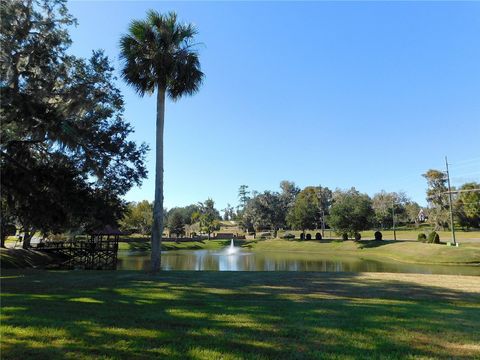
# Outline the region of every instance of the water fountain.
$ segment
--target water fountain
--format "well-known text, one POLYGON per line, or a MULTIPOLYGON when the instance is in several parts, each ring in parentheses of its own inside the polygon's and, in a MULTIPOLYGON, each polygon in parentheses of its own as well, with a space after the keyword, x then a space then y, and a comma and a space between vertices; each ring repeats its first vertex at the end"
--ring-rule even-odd
POLYGON ((226 250, 226 254, 228 255, 232 255, 236 253, 238 249, 236 248, 235 248, 233 239, 231 239, 231 241, 230 245, 226 250))

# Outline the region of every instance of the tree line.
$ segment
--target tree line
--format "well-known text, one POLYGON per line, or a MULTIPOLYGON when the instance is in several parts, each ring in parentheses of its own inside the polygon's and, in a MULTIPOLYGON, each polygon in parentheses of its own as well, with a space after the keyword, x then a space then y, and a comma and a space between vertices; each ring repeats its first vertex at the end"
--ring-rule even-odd
MULTIPOLYGON (((281 181, 278 191, 249 191, 248 185, 240 185, 238 192, 238 205, 235 210, 229 203, 222 211, 224 220, 235 220, 247 232, 273 231, 275 237, 280 229, 288 229, 304 231, 318 229, 335 229, 339 234, 354 237, 358 232, 374 228, 380 230, 392 228, 394 224, 401 226, 412 224, 429 223, 437 230, 442 227, 448 228, 448 216, 449 212, 444 174, 437 170, 429 170, 423 175, 427 181, 427 198, 430 206, 423 208, 412 200, 403 192, 387 192, 382 190, 371 197, 353 188, 346 190, 338 189, 334 190, 321 186, 307 186, 303 190, 290 181, 281 181)), ((210 199, 205 202, 208 206, 197 204, 165 210, 165 222, 170 233, 180 236, 184 234, 186 226, 190 227, 198 221, 200 226, 201 214, 209 207, 212 211, 210 232, 219 228, 220 212, 214 208, 214 202, 210 199)), ((480 227, 480 192, 460 192, 454 196, 453 208, 457 225, 466 229, 480 227)), ((146 229, 150 229, 152 205, 146 202, 130 205, 132 215, 142 207, 144 203, 149 204, 144 218, 150 221, 146 229)), ((479 189, 480 183, 465 183, 458 190, 479 189)), ((195 228, 202 232, 206 230, 205 225, 195 228)), ((125 219, 134 219, 128 215, 125 219)), ((133 228, 139 228, 131 223, 133 228)))
MULTIPOLYGON (((374 227, 381 229, 391 228, 393 224, 393 217, 395 216, 396 221, 404 224, 418 221, 419 205, 411 200, 403 193, 389 193, 382 191, 371 198, 353 187, 347 190, 337 189, 333 191, 327 187, 319 186, 308 186, 303 189, 298 188, 293 182, 283 180, 280 184, 280 191, 266 191, 262 193, 252 192, 243 208, 239 209, 240 222, 247 231, 273 230, 275 237, 278 229, 288 229, 301 230, 304 234, 306 230, 333 228, 341 235, 353 236, 360 231, 370 229, 374 227)), ((243 197, 243 186, 239 193, 239 198, 243 197)))
MULTIPOLYGON (((163 235, 170 236, 180 237, 185 235, 187 226, 190 230, 188 235, 195 235, 200 232, 205 233, 209 237, 214 231, 219 229, 222 218, 219 211, 215 207, 215 203, 211 198, 204 201, 183 207, 175 207, 171 209, 164 209, 163 214, 163 221, 166 225, 167 231, 163 235)), ((139 202, 132 202, 128 204, 123 218, 119 221, 122 230, 133 233, 138 233, 143 235, 150 236, 152 232, 154 203, 146 200, 139 202)))

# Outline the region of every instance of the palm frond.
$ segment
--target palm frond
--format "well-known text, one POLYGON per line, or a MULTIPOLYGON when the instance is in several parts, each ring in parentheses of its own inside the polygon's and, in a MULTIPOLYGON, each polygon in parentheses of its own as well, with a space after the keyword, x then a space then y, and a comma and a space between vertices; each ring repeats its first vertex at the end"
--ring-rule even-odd
POLYGON ((170 79, 168 89, 168 94, 171 99, 175 100, 185 95, 192 95, 198 91, 203 81, 204 75, 200 68, 200 64, 197 52, 184 50, 178 52, 176 57, 175 68, 170 79))
POLYGON ((198 91, 204 76, 200 69, 200 64, 193 40, 198 31, 193 24, 179 24, 176 13, 172 12, 165 14, 161 14, 154 10, 149 10, 145 21, 136 20, 129 25, 129 32, 121 38, 120 43, 121 53, 120 57, 123 63, 122 76, 128 84, 134 88, 141 96, 152 93, 156 87, 164 87, 171 98, 176 99, 184 95, 190 95, 198 91))

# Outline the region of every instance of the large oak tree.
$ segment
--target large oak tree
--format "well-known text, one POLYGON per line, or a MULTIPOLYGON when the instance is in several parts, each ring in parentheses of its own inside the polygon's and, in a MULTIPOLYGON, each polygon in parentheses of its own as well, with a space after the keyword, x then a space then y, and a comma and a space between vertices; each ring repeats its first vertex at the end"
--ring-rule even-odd
POLYGON ((133 185, 138 185, 146 175, 144 156, 147 149, 145 145, 138 146, 127 138, 133 130, 123 117, 123 99, 115 84, 113 69, 104 53, 96 50, 88 60, 79 58, 66 53, 71 42, 67 28, 76 21, 69 13, 63 0, 21 0, 15 1, 1 1, 1 20, 0 37, 2 52, 0 64, 1 120, 0 160, 1 166, 2 203, 10 216, 25 234, 24 247, 28 247, 31 236, 38 230, 44 233, 64 231, 74 228, 86 228, 113 222, 120 217, 123 206, 121 198, 133 185))

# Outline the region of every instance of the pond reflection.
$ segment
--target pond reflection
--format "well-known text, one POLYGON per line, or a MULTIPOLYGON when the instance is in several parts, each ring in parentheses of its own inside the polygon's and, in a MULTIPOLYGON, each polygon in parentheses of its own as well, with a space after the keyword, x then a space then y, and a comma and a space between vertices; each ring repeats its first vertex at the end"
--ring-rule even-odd
MULTIPOLYGON (((458 266, 410 264, 390 261, 389 262, 346 257, 324 258, 321 254, 280 252, 276 251, 268 252, 247 252, 242 250, 232 255, 228 255, 220 251, 204 250, 178 250, 162 252, 162 270, 231 271, 309 271, 332 272, 388 272, 411 273, 442 274, 469 275, 480 275, 480 266, 458 266)), ((127 251, 119 251, 117 270, 148 270, 150 265, 150 253, 127 251)))

